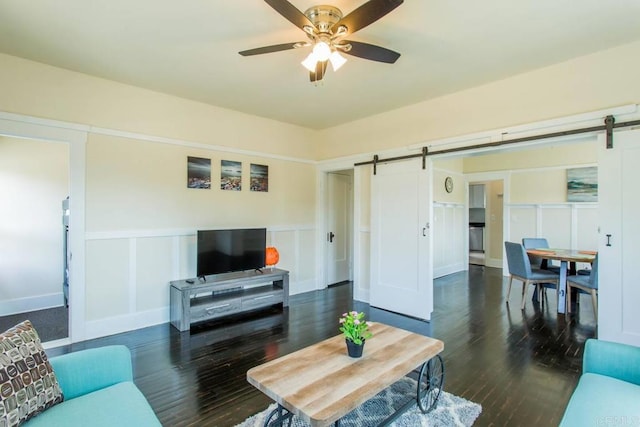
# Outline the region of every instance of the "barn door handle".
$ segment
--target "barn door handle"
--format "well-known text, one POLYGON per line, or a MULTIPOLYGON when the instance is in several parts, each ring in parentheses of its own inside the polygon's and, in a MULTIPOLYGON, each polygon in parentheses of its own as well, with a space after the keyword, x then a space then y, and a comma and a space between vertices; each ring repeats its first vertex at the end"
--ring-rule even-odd
POLYGON ((611 247, 612 246, 610 240, 612 236, 611 234, 606 234, 607 240, 606 246, 609 247, 611 247))
POLYGON ((333 232, 329 232, 328 235, 328 240, 331 244, 333 241, 333 237, 334 239, 335 235, 333 232))

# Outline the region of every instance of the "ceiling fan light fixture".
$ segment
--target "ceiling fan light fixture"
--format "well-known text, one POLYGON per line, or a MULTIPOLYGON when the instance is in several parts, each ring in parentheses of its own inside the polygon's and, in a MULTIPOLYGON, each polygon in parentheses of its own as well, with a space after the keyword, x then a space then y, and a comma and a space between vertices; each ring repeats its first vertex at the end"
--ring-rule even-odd
POLYGON ((311 52, 301 63, 305 68, 311 72, 315 72, 316 68, 317 58, 315 57, 313 52, 311 52))
POLYGON ((317 61, 324 61, 328 60, 331 55, 332 51, 328 43, 324 41, 318 41, 314 46, 312 52, 315 57, 317 61))
POLYGON ((329 58, 329 60, 332 66, 334 72, 335 71, 336 71, 344 65, 347 61, 347 59, 342 56, 338 51, 334 50, 331 54, 329 58))

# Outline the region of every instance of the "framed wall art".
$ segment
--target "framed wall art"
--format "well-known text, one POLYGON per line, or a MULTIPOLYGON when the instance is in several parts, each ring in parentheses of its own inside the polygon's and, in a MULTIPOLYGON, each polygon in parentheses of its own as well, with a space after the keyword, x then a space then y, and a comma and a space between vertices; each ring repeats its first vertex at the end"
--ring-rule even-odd
POLYGON ((193 157, 189 156, 187 158, 187 187, 197 189, 211 189, 211 160, 206 158, 193 157))
POLYGON ((250 191, 261 192, 268 192, 268 165, 250 164, 250 191))
POLYGON ((242 163, 237 161, 221 160, 221 172, 220 187, 222 190, 237 191, 241 191, 242 187, 242 163))
POLYGON ((597 167, 585 167, 583 168, 577 168, 567 169, 567 202, 598 202, 597 192, 598 186, 597 167))

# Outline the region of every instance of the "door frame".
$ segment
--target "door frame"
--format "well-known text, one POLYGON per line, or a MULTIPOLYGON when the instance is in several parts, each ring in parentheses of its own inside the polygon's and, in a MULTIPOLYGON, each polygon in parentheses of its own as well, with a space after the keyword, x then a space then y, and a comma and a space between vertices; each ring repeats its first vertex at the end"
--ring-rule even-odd
POLYGON ((0 111, 0 135, 11 137, 30 139, 69 144, 69 188, 70 206, 69 245, 72 255, 69 283, 69 336, 65 339, 43 343, 46 349, 84 340, 85 334, 85 209, 86 169, 86 144, 88 137, 89 127, 85 126, 4 112, 0 111))
MULTIPOLYGON (((468 223, 469 195, 469 185, 474 184, 486 184, 492 181, 503 181, 503 201, 502 212, 503 216, 502 235, 502 240, 505 241, 509 240, 509 223, 508 219, 510 214, 510 173, 498 171, 499 172, 486 172, 465 174, 465 189, 466 193, 465 200, 465 209, 467 217, 466 223, 468 223)), ((504 271, 508 271, 504 245, 502 245, 502 266, 492 264, 486 256, 486 249, 485 252, 485 266, 498 268, 502 268, 504 271)), ((466 246, 465 253, 469 253, 468 243, 470 239, 468 235, 469 231, 467 226, 466 233, 466 246)), ((485 233, 492 228, 485 225, 485 233)), ((485 215, 485 224, 489 222, 485 215)))
MULTIPOLYGON (((353 215, 354 196, 353 195, 353 183, 355 168, 336 171, 330 171, 325 173, 325 182, 328 183, 330 173, 333 174, 347 175, 339 173, 351 171, 350 177, 351 181, 350 198, 347 208, 347 216, 349 223, 348 227, 350 235, 346 237, 349 241, 349 249, 347 254, 349 267, 347 280, 353 281, 353 271, 354 267, 353 262, 353 239, 354 241, 353 224, 354 220, 353 215)), ((329 256, 330 246, 327 242, 327 233, 333 231, 328 228, 329 226, 328 221, 326 223, 325 237, 324 241, 325 259, 325 274, 327 285, 331 285, 333 283, 329 283, 329 256)), ((330 196, 330 186, 326 184, 326 198, 327 202, 325 205, 325 220, 329 219, 330 209, 330 204, 328 203, 330 196)))
MULTIPOLYGON (((346 159, 341 161, 322 164, 318 165, 316 177, 316 210, 317 216, 316 225, 316 278, 315 289, 319 290, 327 288, 328 269, 327 260, 327 250, 326 237, 328 230, 327 211, 328 173, 353 170, 352 192, 351 199, 351 207, 350 211, 351 215, 351 242, 349 254, 351 267, 350 270, 350 281, 356 282, 356 264, 355 259, 357 236, 356 227, 360 226, 356 222, 356 212, 360 212, 360 205, 359 201, 360 191, 360 187, 356 183, 356 176, 358 176, 359 168, 355 167, 352 160, 346 159)), ((354 286, 354 298, 356 298, 354 286)))

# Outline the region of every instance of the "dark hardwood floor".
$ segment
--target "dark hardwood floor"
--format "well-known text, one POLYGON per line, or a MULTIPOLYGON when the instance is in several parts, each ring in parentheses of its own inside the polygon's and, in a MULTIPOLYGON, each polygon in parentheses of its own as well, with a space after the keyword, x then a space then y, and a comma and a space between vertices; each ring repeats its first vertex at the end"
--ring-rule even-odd
POLYGON ((420 321, 370 307, 366 304, 352 301, 351 285, 340 285, 324 290, 293 296, 289 309, 266 311, 247 319, 206 324, 182 333, 166 324, 49 350, 50 355, 110 344, 125 344, 132 350, 135 380, 165 426, 232 426, 266 407, 271 401, 247 383, 245 375, 249 368, 337 334, 338 318, 345 311, 353 308, 367 312, 370 320, 386 323, 444 340, 445 390, 482 404, 483 410, 475 426, 557 426, 580 373, 584 341, 595 335, 595 324, 590 305, 586 299, 571 320, 556 314, 555 292, 550 291, 542 309, 528 298, 525 310, 520 310, 520 283, 516 282, 510 299, 511 307, 505 304, 506 283, 499 269, 471 266, 469 271, 444 277, 435 281, 435 309, 431 322, 420 321))

